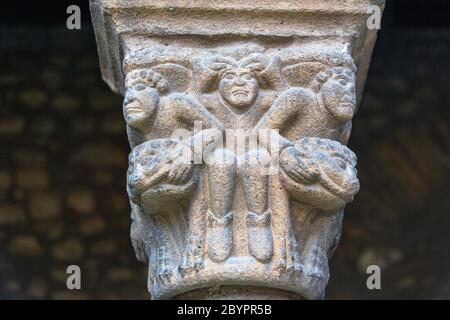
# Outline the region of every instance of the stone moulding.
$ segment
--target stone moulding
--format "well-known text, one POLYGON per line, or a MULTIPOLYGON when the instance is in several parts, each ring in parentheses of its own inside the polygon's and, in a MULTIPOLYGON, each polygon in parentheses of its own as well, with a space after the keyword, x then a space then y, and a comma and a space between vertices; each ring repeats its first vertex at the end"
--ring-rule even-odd
POLYGON ((113 91, 124 95, 123 109, 131 148, 127 178, 127 189, 130 199, 132 223, 131 236, 138 259, 149 264, 148 286, 153 299, 166 299, 187 296, 203 296, 200 291, 229 287, 235 297, 239 287, 252 289, 242 289, 242 298, 256 296, 255 291, 284 292, 308 299, 322 299, 329 276, 328 261, 339 240, 344 207, 359 190, 355 155, 345 146, 350 134, 351 122, 361 96, 377 31, 366 28, 372 5, 379 5, 383 10, 383 1, 355 0, 228 1, 219 3, 204 0, 188 1, 129 1, 91 0, 91 10, 103 78, 113 91), (173 133, 176 129, 183 131, 183 137, 173 133), (268 163, 273 170, 263 171, 268 163), (237 147, 244 135, 242 148, 237 147))

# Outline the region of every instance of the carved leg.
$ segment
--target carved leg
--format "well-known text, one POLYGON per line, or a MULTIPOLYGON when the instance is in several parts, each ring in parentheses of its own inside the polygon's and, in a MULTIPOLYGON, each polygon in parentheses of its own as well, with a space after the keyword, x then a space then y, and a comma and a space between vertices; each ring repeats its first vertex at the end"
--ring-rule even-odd
POLYGON ((185 250, 184 257, 179 268, 182 275, 194 270, 198 271, 204 267, 203 261, 204 259, 205 246, 204 244, 206 228, 206 213, 208 209, 208 199, 206 189, 206 175, 202 172, 201 174, 198 188, 192 202, 192 206, 189 211, 188 218, 188 236, 187 245, 185 250))
POLYGON ((174 263, 173 262, 175 252, 174 248, 176 244, 173 241, 170 232, 167 228, 167 222, 164 216, 160 215, 155 216, 155 226, 157 234, 158 240, 157 256, 156 257, 157 260, 156 273, 157 280, 161 283, 162 286, 169 285, 173 274, 174 263))
POLYGON ((211 156, 206 167, 208 180, 210 203, 210 209, 208 213, 209 226, 208 241, 208 254, 212 261, 219 262, 224 261, 230 256, 233 246, 233 223, 232 225, 233 215, 232 208, 235 189, 235 182, 237 167, 234 153, 225 149, 217 149, 211 156))
POLYGON ((268 187, 269 175, 264 175, 263 166, 269 162, 270 157, 266 150, 262 149, 252 150, 246 153, 244 161, 240 164, 240 168, 243 180, 244 194, 248 210, 249 210, 247 218, 248 238, 249 251, 251 255, 261 262, 266 262, 270 261, 273 255, 273 239, 271 227, 271 218, 270 211, 268 207, 268 187))

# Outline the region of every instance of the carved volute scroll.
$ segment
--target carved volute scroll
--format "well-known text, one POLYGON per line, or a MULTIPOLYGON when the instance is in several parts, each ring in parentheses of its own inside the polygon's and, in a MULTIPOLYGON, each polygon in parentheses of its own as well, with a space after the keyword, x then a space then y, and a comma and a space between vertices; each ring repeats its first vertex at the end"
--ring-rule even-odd
MULTIPOLYGON (((370 1, 343 1, 360 7, 343 6, 341 1, 331 1, 324 16, 310 16, 311 11, 319 10, 325 2, 319 0, 315 6, 308 1, 295 7, 294 1, 285 2, 309 19, 310 28, 302 29, 286 12, 262 1, 255 1, 256 9, 272 12, 274 17, 287 18, 284 30, 277 25, 272 31, 260 28, 265 19, 257 15, 253 31, 248 30, 253 11, 233 1, 221 8, 208 4, 202 10, 217 17, 217 25, 223 25, 226 30, 217 29, 209 20, 197 27, 191 25, 196 1, 171 7, 172 1, 137 1, 136 7, 109 1, 95 1, 91 3, 101 59, 104 77, 112 88, 124 94, 123 111, 131 148, 127 178, 127 189, 132 210, 131 237, 138 259, 148 264, 148 286, 153 299, 175 298, 209 288, 246 287, 255 290, 278 290, 299 298, 314 299, 322 298, 329 278, 328 261, 339 241, 344 208, 359 190, 355 154, 346 147, 365 75, 358 68, 367 68, 368 58, 354 56, 370 53, 375 35, 364 27, 365 7, 370 1), (241 12, 239 23, 231 31, 223 19, 231 12, 241 12), (160 5, 176 11, 164 22, 154 20, 160 5), (135 17, 126 14, 140 7, 145 13, 138 19, 141 25, 133 25, 135 17), (340 24, 330 15, 335 11, 342 15, 344 23, 340 24), (178 25, 171 25, 179 10, 184 10, 178 25), (334 31, 314 19, 337 26, 334 31), (166 24, 167 29, 161 30, 159 24, 166 24)), ((268 26, 275 22, 267 17, 268 26)), ((242 298, 253 296, 242 292, 242 298)))

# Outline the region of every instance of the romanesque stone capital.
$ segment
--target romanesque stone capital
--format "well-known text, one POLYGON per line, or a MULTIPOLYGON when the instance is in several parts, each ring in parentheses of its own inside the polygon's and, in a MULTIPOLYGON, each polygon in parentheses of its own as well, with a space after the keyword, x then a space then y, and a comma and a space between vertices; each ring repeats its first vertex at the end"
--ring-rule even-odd
POLYGON ((344 208, 359 190, 355 154, 345 146, 350 134, 352 119, 362 92, 376 33, 366 27, 374 5, 382 6, 384 1, 364 0, 327 1, 323 0, 251 1, 230 0, 222 3, 207 1, 136 0, 132 1, 92 0, 91 7, 103 77, 113 90, 124 95, 123 109, 131 149, 127 182, 132 218, 131 236, 138 259, 148 264, 148 286, 153 299, 255 297, 322 299, 329 276, 328 261, 339 241, 344 208))

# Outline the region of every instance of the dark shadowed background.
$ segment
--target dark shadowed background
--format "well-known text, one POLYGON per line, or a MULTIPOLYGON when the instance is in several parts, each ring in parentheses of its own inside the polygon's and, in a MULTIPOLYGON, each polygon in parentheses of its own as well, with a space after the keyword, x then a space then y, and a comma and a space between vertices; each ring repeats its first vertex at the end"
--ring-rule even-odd
MULTIPOLYGON (((129 206, 125 189, 125 177, 129 150, 121 108, 122 98, 113 94, 101 80, 94 37, 86 1, 35 2, 14 4, 8 1, 0 11, 0 299, 113 299, 147 299, 146 267, 135 259, 129 238, 129 206), (65 28, 67 5, 78 3, 82 9, 83 29, 70 31, 65 28), (82 290, 69 291, 66 287, 66 267, 75 263, 82 268, 82 290)), ((450 13, 448 1, 388 0, 362 103, 353 123, 354 129, 349 145, 358 156, 361 190, 354 202, 347 207, 341 244, 331 262, 331 279, 327 292, 328 299, 420 299, 450 299, 450 13), (367 290, 366 267, 377 263, 382 269, 382 290, 367 290)))

